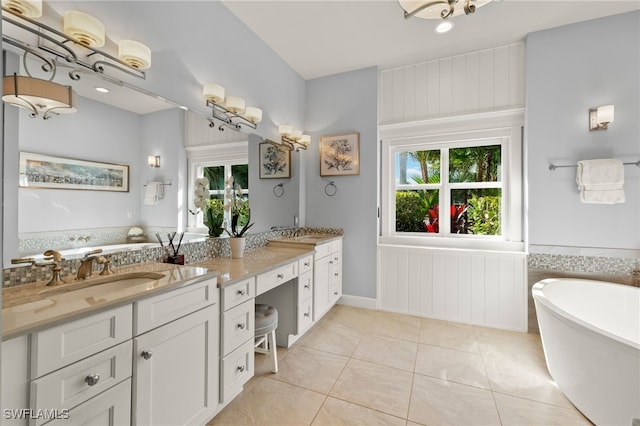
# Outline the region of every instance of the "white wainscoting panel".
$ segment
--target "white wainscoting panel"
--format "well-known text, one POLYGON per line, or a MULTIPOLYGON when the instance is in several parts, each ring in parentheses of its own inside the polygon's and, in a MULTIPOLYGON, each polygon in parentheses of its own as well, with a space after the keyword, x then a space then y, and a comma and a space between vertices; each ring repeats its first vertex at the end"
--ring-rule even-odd
POLYGON ((190 111, 185 111, 185 147, 199 147, 246 141, 248 140, 248 135, 242 132, 236 131, 227 127, 223 127, 223 131, 219 130, 220 121, 214 120, 215 127, 209 127, 210 121, 198 114, 190 111))
POLYGON ((527 320, 526 253, 521 253, 429 248, 412 246, 378 245, 378 305, 379 309, 445 320, 526 332, 527 320))
POLYGON ((380 124, 387 124, 482 112, 519 108, 524 106, 525 89, 524 84, 524 43, 516 43, 504 46, 380 71, 380 124))

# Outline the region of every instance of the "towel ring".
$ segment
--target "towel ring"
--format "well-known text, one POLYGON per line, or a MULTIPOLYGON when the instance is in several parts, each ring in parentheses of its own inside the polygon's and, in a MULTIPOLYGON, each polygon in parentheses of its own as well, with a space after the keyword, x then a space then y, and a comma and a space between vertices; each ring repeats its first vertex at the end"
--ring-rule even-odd
POLYGON ((333 181, 330 181, 325 187, 324 191, 326 195, 331 197, 337 194, 337 188, 333 181))
POLYGON ((281 183, 274 186, 273 191, 274 195, 279 198, 283 196, 285 191, 283 187, 283 183, 281 183))

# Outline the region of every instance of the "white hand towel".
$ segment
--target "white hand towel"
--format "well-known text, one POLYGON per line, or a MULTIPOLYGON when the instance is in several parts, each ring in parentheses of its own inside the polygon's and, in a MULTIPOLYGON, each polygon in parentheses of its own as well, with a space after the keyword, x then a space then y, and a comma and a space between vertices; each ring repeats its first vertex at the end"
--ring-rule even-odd
POLYGON ((624 166, 621 160, 613 159, 599 159, 597 160, 584 160, 578 162, 576 180, 580 194, 580 199, 582 203, 603 204, 625 203, 624 184, 624 166))
POLYGON ((161 187, 163 183, 159 182, 148 182, 145 188, 144 201, 144 205, 157 205, 161 187))
POLYGON ((615 190, 622 189, 624 184, 624 166, 621 160, 617 159, 599 159, 595 160, 587 160, 579 161, 577 165, 577 172, 576 179, 579 189, 592 190, 615 190))

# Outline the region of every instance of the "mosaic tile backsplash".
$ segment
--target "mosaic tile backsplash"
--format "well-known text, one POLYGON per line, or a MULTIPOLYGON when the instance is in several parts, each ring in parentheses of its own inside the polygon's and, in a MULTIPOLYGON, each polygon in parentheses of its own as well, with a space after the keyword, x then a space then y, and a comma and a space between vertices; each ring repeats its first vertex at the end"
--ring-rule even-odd
MULTIPOLYGON (((106 230, 102 229, 98 232, 72 232, 54 235, 41 235, 42 240, 46 241, 46 245, 39 243, 31 243, 37 238, 24 238, 24 244, 21 235, 20 253, 35 253, 42 252, 53 247, 57 250, 61 250, 78 247, 76 235, 83 237, 80 241, 86 246, 92 247, 102 245, 121 244, 127 241, 127 228, 106 230)), ((180 249, 180 253, 185 255, 185 264, 203 261, 210 258, 230 256, 229 238, 206 238, 199 241, 183 243, 180 249)), ((268 240, 273 239, 291 237, 295 232, 299 235, 314 234, 328 234, 343 235, 342 229, 334 228, 320 228, 307 227, 297 229, 293 228, 281 229, 259 233, 247 234, 246 251, 268 245, 268 240)), ((52 275, 51 266, 33 266, 27 265, 3 269, 3 287, 12 287, 50 279, 52 275)), ((166 258, 166 254, 163 248, 155 246, 151 247, 121 252, 113 256, 111 262, 111 267, 117 270, 117 267, 152 261, 163 262, 166 258)), ((71 259, 61 262, 62 278, 75 277, 82 259, 71 259)), ((149 242, 156 242, 147 235, 155 235, 156 231, 162 235, 175 229, 154 228, 146 230, 147 237, 149 242)), ((94 263, 94 272, 100 272, 101 266, 94 263)))

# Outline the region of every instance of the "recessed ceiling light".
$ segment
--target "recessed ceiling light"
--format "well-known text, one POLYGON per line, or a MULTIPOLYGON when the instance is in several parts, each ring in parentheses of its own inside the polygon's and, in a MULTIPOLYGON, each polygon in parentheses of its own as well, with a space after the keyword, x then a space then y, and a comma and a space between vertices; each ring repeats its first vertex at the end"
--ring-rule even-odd
POLYGON ((455 24, 451 21, 447 20, 442 20, 435 28, 435 32, 438 34, 443 34, 450 31, 450 30, 454 28, 455 24))
POLYGON ((108 93, 109 91, 110 90, 104 87, 95 87, 95 90, 101 93, 108 93))

